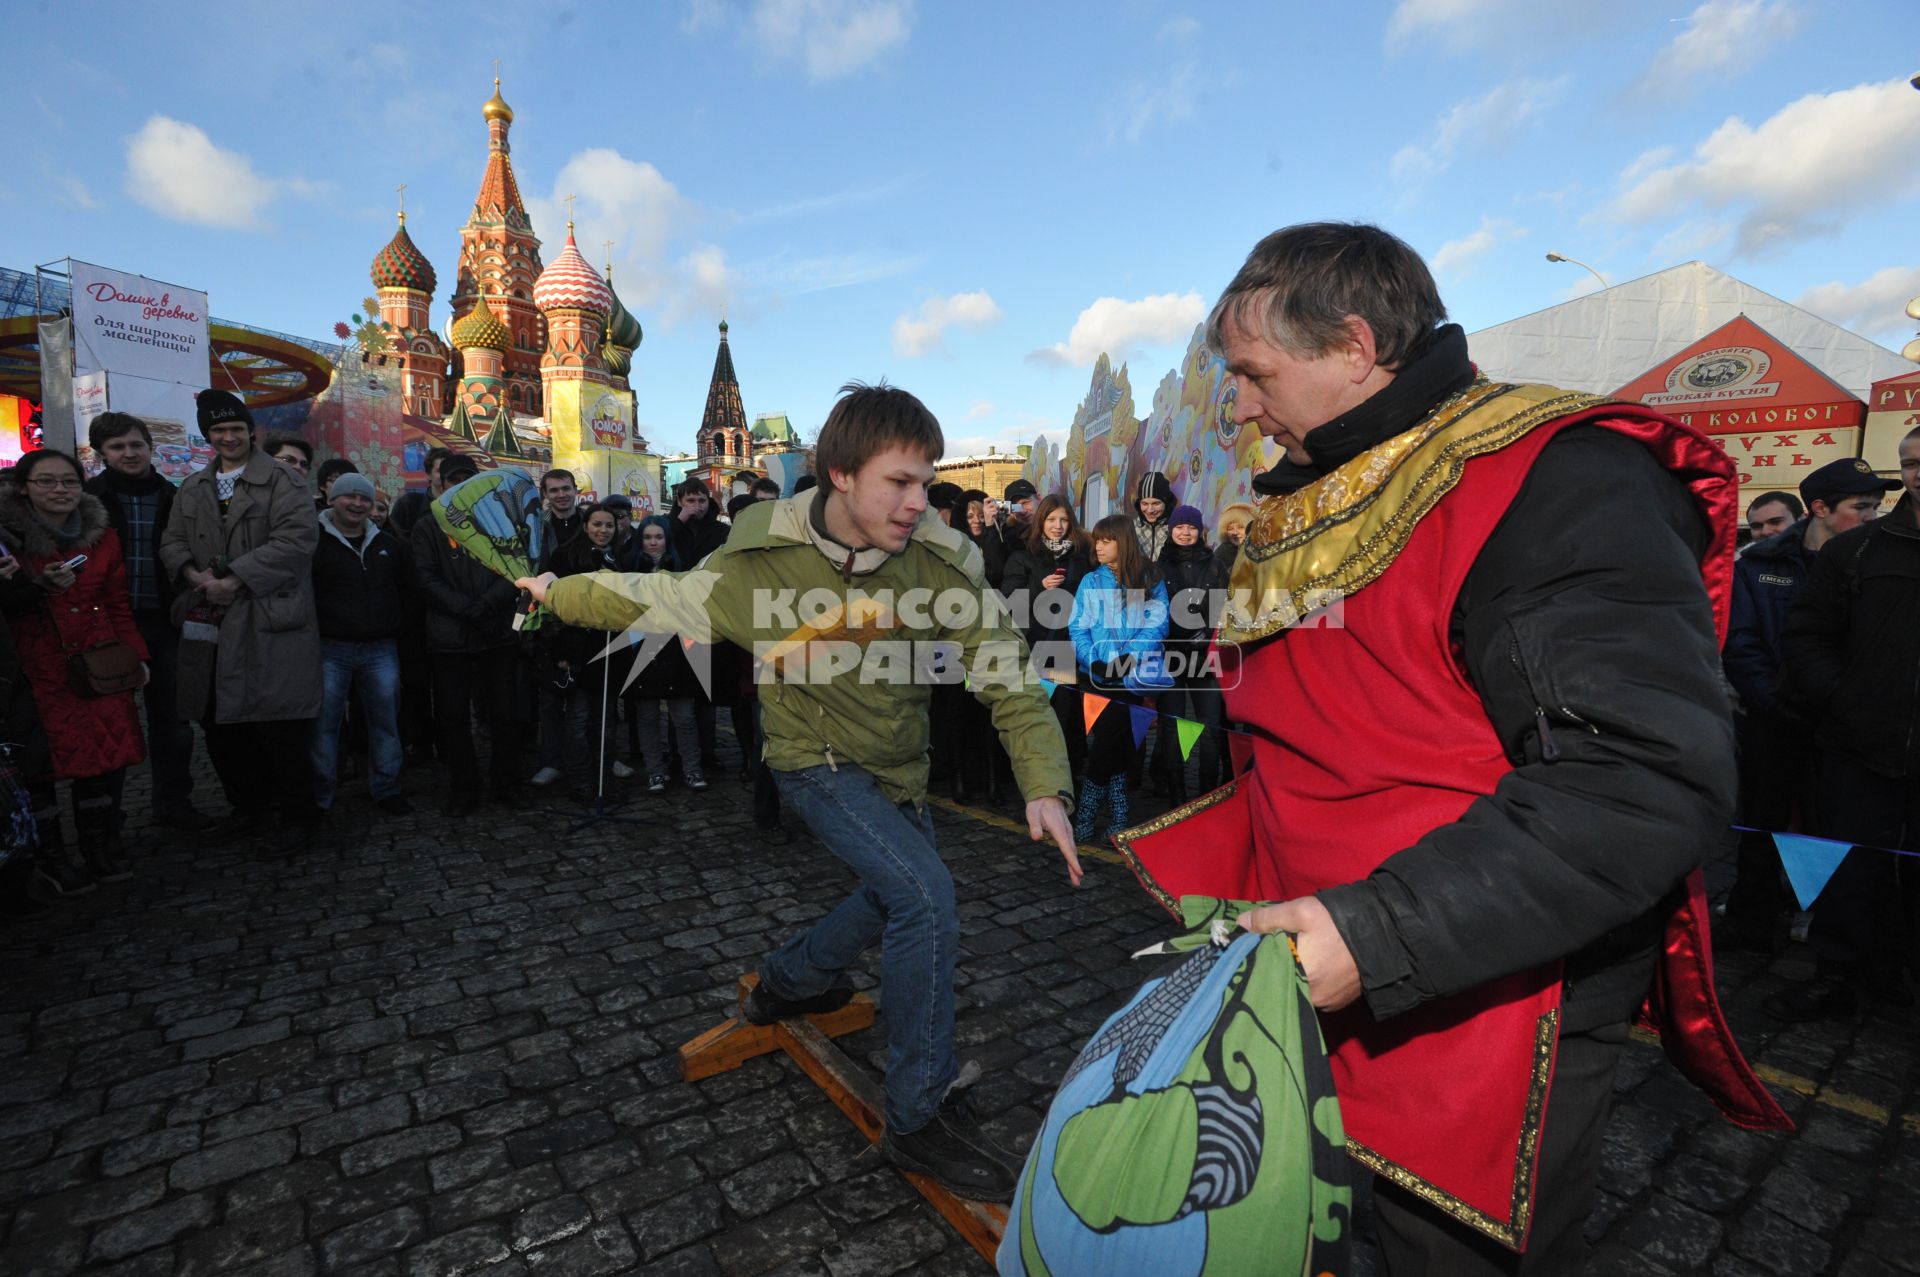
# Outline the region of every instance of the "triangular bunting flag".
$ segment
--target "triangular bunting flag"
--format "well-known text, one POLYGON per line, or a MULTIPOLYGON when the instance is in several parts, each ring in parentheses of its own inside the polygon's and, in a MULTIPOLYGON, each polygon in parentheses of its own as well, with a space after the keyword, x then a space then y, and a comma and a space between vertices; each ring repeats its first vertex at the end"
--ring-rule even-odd
POLYGON ((1136 748, 1143 744, 1155 717, 1155 711, 1142 706, 1130 706, 1129 710, 1134 744, 1136 748))
POLYGON ((1253 743, 1250 736, 1236 732, 1229 735, 1229 746, 1233 772, 1236 777, 1244 773, 1252 763, 1253 751, 1253 743))
POLYGON ((1190 759, 1194 746, 1205 730, 1201 723, 1183 718, 1176 718, 1176 730, 1182 761, 1190 759))
POLYGON ((1083 693, 1083 716, 1084 730, 1090 734, 1101 715, 1111 702, 1106 698, 1090 693, 1083 693))
POLYGON ((1051 701, 1058 689, 1059 685, 1051 680, 1042 679, 1040 682, 1048 699, 1051 701))
POLYGON ((1803 835, 1775 832, 1772 836, 1779 852, 1782 863, 1802 909, 1811 910, 1816 899, 1853 846, 1848 843, 1803 835))

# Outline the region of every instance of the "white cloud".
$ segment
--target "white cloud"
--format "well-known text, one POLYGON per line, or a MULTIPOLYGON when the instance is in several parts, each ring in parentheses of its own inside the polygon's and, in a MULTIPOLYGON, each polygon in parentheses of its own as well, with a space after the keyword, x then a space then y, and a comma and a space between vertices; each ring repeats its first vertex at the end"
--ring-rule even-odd
POLYGON ((1433 177, 1449 166, 1461 151, 1493 147, 1507 142, 1559 101, 1570 80, 1564 74, 1553 79, 1523 78, 1502 83, 1483 95, 1458 102, 1440 117, 1422 141, 1402 148, 1390 159, 1390 174, 1396 181, 1409 182, 1433 177))
POLYGON ((1196 112, 1196 101, 1205 86, 1203 72, 1197 60, 1188 57, 1162 75, 1136 78, 1124 88, 1110 113, 1109 142, 1136 142, 1155 124, 1180 122, 1193 118, 1196 112))
POLYGON ((1698 203, 1714 210, 1739 208, 1736 251, 1749 255, 1784 239, 1832 231, 1857 207, 1882 208, 1920 187, 1920 173, 1909 161, 1920 145, 1920 101, 1903 78, 1799 98, 1756 126, 1732 116, 1695 147, 1690 158, 1674 164, 1637 162, 1621 179, 1625 189, 1610 209, 1622 221, 1649 222, 1668 218, 1698 203))
POLYGON ((546 227, 551 257, 561 241, 559 231, 566 224, 566 195, 575 195, 574 215, 582 237, 591 232, 591 241, 583 240, 582 251, 597 259, 601 241, 611 239, 623 260, 656 261, 663 255, 670 240, 697 220, 699 210, 651 163, 629 159, 615 149, 601 147, 575 153, 556 175, 550 197, 529 199, 529 213, 537 227, 546 227))
POLYGON ((1903 332, 1913 328, 1913 322, 1904 311, 1909 300, 1920 295, 1920 266, 1892 266, 1881 269, 1856 285, 1834 281, 1809 289, 1796 300, 1797 305, 1871 337, 1903 332))
POLYGON ((724 251, 716 245, 704 244, 693 249, 681 259, 671 281, 672 296, 663 319, 668 328, 680 321, 716 320, 726 314, 739 295, 741 280, 727 261, 724 251))
POLYGON ((1385 39, 1388 50, 1399 52, 1420 40, 1435 38, 1455 49, 1473 44, 1498 25, 1498 19, 1519 6, 1514 0, 1400 0, 1388 22, 1385 39))
POLYGON ((156 114, 126 141, 126 189, 133 198, 162 215, 181 221, 208 226, 241 229, 258 228, 262 209, 278 194, 278 184, 256 173, 247 156, 218 147, 200 127, 156 114))
POLYGON ((1473 264, 1500 243, 1524 237, 1528 231, 1508 220, 1483 217, 1478 228, 1467 235, 1445 243, 1430 257, 1429 263, 1434 273, 1458 279, 1470 273, 1473 264))
POLYGON ((1687 18, 1685 27, 1657 56, 1641 78, 1640 87, 1677 93, 1710 80, 1729 78, 1751 67, 1767 50, 1793 34, 1801 24, 1800 14, 1785 0, 1706 0, 1687 18))
MULTIPOLYGON (((748 25, 754 44, 768 60, 802 62, 809 80, 820 82, 848 75, 906 43, 910 33, 913 7, 909 0, 755 0, 748 25)), ((705 4, 696 4, 692 21, 706 26, 705 4)))
POLYGON ((970 331, 981 331, 994 325, 1003 317, 1003 312, 985 290, 947 296, 936 296, 925 299, 916 313, 908 312, 897 317, 892 328, 893 345, 896 352, 905 357, 920 357, 937 351, 944 352, 944 332, 949 326, 970 331))
POLYGON ((995 411, 995 404, 982 400, 974 400, 965 414, 968 420, 978 420, 991 416, 995 411))
POLYGON ((1035 362, 1057 366, 1091 366, 1103 352, 1119 363, 1137 346, 1168 346, 1185 340, 1206 314, 1205 304, 1196 290, 1182 295, 1167 293, 1130 301, 1103 296, 1079 313, 1067 341, 1033 351, 1028 357, 1035 362))

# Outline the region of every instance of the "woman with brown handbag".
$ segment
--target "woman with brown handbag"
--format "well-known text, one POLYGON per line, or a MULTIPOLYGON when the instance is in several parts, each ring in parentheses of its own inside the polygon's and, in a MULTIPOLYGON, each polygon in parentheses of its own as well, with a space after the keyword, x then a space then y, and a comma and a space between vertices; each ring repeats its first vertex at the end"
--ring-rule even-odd
POLYGON ((9 552, 0 573, 31 583, 34 589, 7 591, 9 617, 20 658, 47 733, 53 762, 52 775, 28 777, 42 844, 35 865, 43 886, 65 895, 86 894, 97 881, 120 881, 131 875, 119 858, 120 807, 126 768, 146 756, 133 694, 145 681, 146 650, 133 621, 121 546, 100 500, 82 491, 79 463, 65 453, 43 449, 25 455, 0 486, 0 540, 9 552), (70 852, 62 839, 54 781, 69 780, 79 847, 70 852))

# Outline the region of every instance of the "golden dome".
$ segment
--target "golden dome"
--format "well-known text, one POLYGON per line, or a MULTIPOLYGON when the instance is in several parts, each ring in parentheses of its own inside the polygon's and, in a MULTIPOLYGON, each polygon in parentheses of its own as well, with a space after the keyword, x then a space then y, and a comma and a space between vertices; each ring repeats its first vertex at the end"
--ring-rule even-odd
POLYGON ((510 125, 515 115, 512 110, 500 95, 500 78, 494 77, 494 94, 483 106, 483 117, 489 121, 498 119, 510 125))

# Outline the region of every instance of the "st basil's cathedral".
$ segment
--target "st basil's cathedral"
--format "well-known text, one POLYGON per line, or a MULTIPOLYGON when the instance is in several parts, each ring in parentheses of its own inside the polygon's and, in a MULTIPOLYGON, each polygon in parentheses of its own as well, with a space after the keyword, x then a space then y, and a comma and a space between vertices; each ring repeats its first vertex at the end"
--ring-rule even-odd
MULTIPOLYGON (((511 164, 509 135, 514 116, 495 79, 493 96, 481 107, 488 132, 488 160, 471 213, 463 227, 450 323, 436 332, 429 315, 438 275, 409 234, 403 207, 395 234, 372 260, 370 273, 390 342, 385 362, 397 366, 405 413, 437 427, 447 444, 502 460, 533 460, 528 425, 544 419, 551 445, 551 464, 577 470, 583 490, 658 496, 662 469, 635 428, 637 404, 628 378, 644 330, 613 291, 611 266, 597 272, 581 254, 569 219, 565 245, 552 262, 545 264, 511 164), (638 469, 651 475, 651 482, 622 481, 638 469)), ((753 453, 797 449, 790 432, 763 439, 760 427, 748 432, 722 320, 713 381, 697 439, 700 475, 724 493, 728 480, 764 473, 753 453)))

